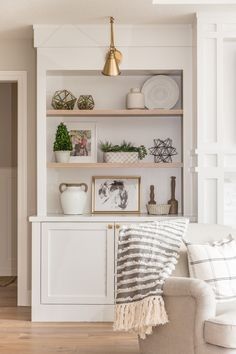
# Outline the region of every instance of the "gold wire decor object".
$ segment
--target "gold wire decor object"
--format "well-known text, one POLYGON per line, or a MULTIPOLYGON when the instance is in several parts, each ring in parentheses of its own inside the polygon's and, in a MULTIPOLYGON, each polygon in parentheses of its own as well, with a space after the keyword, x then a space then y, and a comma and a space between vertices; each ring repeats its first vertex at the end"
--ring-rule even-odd
POLYGON ((83 110, 92 110, 95 106, 95 105, 92 95, 80 95, 77 102, 78 109, 83 110))
POLYGON ((121 62, 122 58, 122 53, 115 48, 114 41, 114 29, 113 31, 114 18, 110 16, 111 35, 110 48, 106 56, 106 61, 103 69, 102 74, 108 76, 116 76, 120 75, 119 63, 121 62))
POLYGON ((54 93, 51 104, 53 108, 59 110, 57 109, 73 110, 74 106, 76 102, 76 98, 70 91, 63 89, 65 90, 59 90, 54 93))

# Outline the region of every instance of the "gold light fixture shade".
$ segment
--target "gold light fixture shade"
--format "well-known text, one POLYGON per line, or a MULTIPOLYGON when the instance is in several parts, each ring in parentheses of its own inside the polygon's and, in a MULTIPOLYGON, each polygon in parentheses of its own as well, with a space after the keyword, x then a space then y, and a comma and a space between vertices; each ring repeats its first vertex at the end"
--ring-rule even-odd
POLYGON ((116 76, 120 75, 120 72, 118 64, 116 59, 115 56, 114 50, 110 50, 107 55, 106 61, 103 69, 102 74, 106 76, 116 76))
POLYGON ((106 61, 103 69, 102 74, 108 76, 117 76, 121 74, 119 67, 118 63, 119 64, 122 58, 122 53, 115 48, 114 41, 114 35, 113 28, 114 18, 112 17, 110 17, 111 33, 111 37, 110 48, 106 56, 106 61))

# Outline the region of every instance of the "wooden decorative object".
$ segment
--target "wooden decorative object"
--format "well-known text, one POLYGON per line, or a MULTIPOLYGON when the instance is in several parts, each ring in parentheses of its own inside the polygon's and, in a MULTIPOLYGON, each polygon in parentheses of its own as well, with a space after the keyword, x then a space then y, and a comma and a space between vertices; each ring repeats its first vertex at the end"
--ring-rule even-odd
POLYGON ((155 205, 156 203, 155 199, 153 198, 155 198, 154 189, 154 185, 150 185, 150 201, 147 203, 150 205, 155 205))
POLYGON ((54 93, 51 104, 54 109, 59 110, 73 110, 74 106, 76 102, 76 98, 70 91, 66 90, 59 90, 54 93))
POLYGON ((167 203, 171 205, 170 209, 169 214, 178 214, 178 202, 175 198, 176 179, 176 177, 175 176, 171 176, 171 199, 167 203))

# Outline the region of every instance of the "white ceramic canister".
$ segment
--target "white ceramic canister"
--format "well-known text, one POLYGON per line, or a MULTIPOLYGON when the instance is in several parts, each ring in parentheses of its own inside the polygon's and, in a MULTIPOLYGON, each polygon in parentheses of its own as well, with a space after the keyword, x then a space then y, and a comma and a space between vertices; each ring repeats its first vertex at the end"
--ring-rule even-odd
POLYGON ((70 151, 55 151, 54 154, 55 152, 55 156, 56 162, 61 163, 68 163, 70 158, 70 151))
POLYGON ((63 209, 63 213, 67 215, 78 215, 83 214, 87 198, 87 192, 88 188, 87 184, 83 183, 74 184, 72 183, 62 183, 59 187, 61 194, 60 196, 62 209, 63 209))
POLYGON ((141 92, 139 88, 131 88, 129 93, 127 94, 127 98, 126 103, 127 109, 144 109, 145 107, 145 98, 143 93, 141 92))

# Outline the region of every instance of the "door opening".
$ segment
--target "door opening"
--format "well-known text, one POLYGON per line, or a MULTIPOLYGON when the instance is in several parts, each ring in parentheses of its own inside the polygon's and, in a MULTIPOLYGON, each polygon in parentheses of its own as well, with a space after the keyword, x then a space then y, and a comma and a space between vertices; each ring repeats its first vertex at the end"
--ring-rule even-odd
MULTIPOLYGON (((9 132, 10 121, 4 123, 8 124, 8 128, 0 126, 0 146, 2 157, 2 164, 5 164, 6 158, 10 156, 11 166, 8 167, 12 169, 9 173, 11 177, 11 181, 7 188, 2 190, 6 202, 0 204, 0 214, 5 213, 0 222, 8 225, 8 237, 1 234, 0 239, 6 237, 8 243, 5 247, 6 252, 5 257, 8 261, 8 267, 0 274, 8 274, 8 276, 17 276, 17 282, 15 282, 15 292, 17 292, 17 306, 30 306, 31 285, 30 280, 30 258, 29 235, 29 229, 27 207, 27 73, 24 71, 0 71, 0 85, 3 85, 3 92, 7 87, 12 92, 11 103, 12 119, 11 123, 13 128, 11 134, 9 132), (11 216, 14 222, 4 220, 11 216)), ((1 106, 6 109, 7 105, 7 99, 2 99, 1 106)), ((0 113, 0 120, 3 120, 4 113, 0 113)), ((2 245, 0 241, 0 253, 2 245)))
POLYGON ((17 82, 0 82, 0 226, 0 306, 7 306, 11 307, 17 305, 17 95, 17 82))

